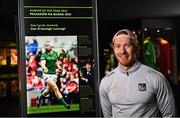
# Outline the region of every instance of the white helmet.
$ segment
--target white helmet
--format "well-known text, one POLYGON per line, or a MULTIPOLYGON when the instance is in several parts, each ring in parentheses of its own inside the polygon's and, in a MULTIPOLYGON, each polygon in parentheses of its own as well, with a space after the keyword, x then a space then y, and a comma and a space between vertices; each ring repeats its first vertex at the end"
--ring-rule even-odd
POLYGON ((54 46, 54 44, 50 41, 45 41, 47 42, 43 45, 46 47, 50 47, 53 48, 54 46))

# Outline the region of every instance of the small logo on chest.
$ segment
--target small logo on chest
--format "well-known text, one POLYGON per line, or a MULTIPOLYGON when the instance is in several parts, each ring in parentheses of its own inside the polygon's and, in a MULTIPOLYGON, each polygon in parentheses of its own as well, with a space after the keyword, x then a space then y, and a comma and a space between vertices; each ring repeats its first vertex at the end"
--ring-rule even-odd
POLYGON ((115 84, 114 84, 112 88, 112 92, 115 93, 117 93, 119 90, 119 86, 115 84))
POLYGON ((138 90, 141 91, 146 91, 146 83, 139 83, 138 86, 138 90))

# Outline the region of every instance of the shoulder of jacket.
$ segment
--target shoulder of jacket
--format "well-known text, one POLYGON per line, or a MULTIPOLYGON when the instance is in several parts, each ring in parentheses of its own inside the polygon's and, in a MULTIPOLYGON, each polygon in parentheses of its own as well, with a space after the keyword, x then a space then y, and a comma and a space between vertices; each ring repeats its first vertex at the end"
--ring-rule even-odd
POLYGON ((148 70, 147 71, 147 73, 151 74, 149 75, 154 75, 163 76, 161 72, 158 71, 151 67, 144 65, 144 69, 148 70))
POLYGON ((166 77, 160 72, 152 68, 145 65, 144 64, 143 69, 145 69, 144 73, 147 78, 152 78, 148 80, 152 80, 156 82, 158 81, 162 81, 164 79, 161 79, 166 77))
POLYGON ((110 72, 105 76, 108 77, 112 75, 116 73, 113 71, 112 71, 110 72))

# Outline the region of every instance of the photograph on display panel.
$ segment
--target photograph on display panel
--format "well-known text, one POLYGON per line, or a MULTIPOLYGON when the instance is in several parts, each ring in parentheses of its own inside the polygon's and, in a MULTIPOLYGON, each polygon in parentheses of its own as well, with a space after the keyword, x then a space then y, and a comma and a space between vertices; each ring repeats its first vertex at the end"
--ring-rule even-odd
POLYGON ((79 111, 79 82, 78 73, 77 40, 77 36, 25 36, 26 63, 26 80, 27 102, 27 114, 35 114, 52 112, 79 111))

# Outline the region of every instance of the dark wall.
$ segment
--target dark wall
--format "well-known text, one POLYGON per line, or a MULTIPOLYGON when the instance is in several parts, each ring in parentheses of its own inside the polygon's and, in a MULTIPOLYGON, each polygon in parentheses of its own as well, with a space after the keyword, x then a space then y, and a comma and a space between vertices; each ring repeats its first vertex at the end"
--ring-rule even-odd
POLYGON ((15 20, 17 17, 17 8, 18 10, 17 1, 19 0, 1 0, 0 3, 0 34, 1 42, 16 42, 15 29, 15 20))
POLYGON ((102 20, 114 20, 130 18, 139 18, 160 17, 170 17, 179 16, 180 14, 180 0, 170 0, 166 1, 162 0, 97 0, 98 6, 98 11, 99 19, 102 20))

